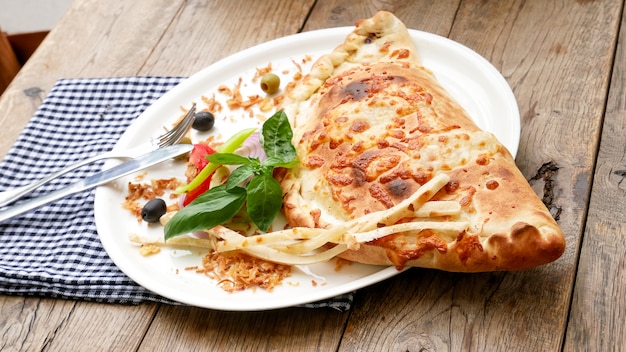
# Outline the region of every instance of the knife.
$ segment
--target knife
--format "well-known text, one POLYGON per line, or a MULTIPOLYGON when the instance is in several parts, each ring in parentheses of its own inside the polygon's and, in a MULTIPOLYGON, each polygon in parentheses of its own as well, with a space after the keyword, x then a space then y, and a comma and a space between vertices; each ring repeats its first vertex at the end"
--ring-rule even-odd
POLYGON ((103 184, 138 171, 155 165, 166 160, 170 159, 188 152, 194 147, 190 144, 178 144, 176 145, 160 148, 137 158, 112 167, 97 173, 73 184, 40 197, 14 205, 0 211, 0 223, 11 218, 62 198, 103 184))

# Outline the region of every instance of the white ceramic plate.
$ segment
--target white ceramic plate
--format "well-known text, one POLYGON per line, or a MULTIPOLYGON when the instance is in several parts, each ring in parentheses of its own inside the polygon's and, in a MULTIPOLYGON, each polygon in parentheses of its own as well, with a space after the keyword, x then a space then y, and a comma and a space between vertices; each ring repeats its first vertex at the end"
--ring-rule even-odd
MULTIPOLYGON (((270 292, 261 289, 227 293, 217 286, 215 281, 184 268, 200 265, 204 251, 196 249, 163 249, 159 254, 146 257, 140 255, 137 247, 127 240, 128 233, 135 233, 148 236, 162 236, 162 227, 140 223, 121 207, 125 194, 125 185, 134 178, 127 177, 97 189, 95 201, 96 226, 104 248, 118 267, 133 280, 144 287, 167 298, 191 305, 220 310, 247 311, 281 308, 325 299, 370 285, 398 274, 396 268, 364 265, 354 263, 337 270, 335 261, 310 266, 310 270, 318 277, 313 277, 297 270, 280 286, 270 292)), ((223 97, 216 89, 221 85, 233 87, 239 78, 243 78, 241 89, 244 95, 261 93, 256 83, 251 82, 256 69, 272 64, 274 72, 281 72, 283 82, 288 82, 300 66, 305 74, 310 63, 320 55, 331 51, 343 41, 352 27, 342 27, 303 33, 282 38, 253 47, 213 64, 184 81, 153 104, 127 130, 116 145, 116 150, 135 146, 162 132, 162 126, 170 126, 181 113, 180 106, 189 107, 194 101, 203 109, 202 96, 223 97)), ((519 140, 520 125, 518 108, 512 91, 502 76, 489 62, 473 51, 457 43, 437 35, 411 30, 411 34, 416 44, 424 66, 432 70, 439 80, 470 114, 481 128, 493 132, 515 156, 519 140)), ((223 140, 244 127, 260 126, 261 122, 243 112, 224 111, 211 133, 223 140)), ((166 162, 148 170, 145 180, 176 176, 184 180, 184 162, 166 162)), ((196 134, 192 138, 205 139, 207 135, 196 134)))

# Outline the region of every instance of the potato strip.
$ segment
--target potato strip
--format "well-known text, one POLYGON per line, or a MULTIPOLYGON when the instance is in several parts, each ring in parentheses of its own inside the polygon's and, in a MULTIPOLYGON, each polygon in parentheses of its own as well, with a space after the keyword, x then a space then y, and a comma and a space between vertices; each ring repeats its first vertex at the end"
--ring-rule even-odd
MULTIPOLYGON (((304 265, 316 263, 329 260, 347 250, 348 248, 346 245, 340 244, 328 250, 321 252, 308 255, 296 255, 285 253, 263 245, 247 248, 241 248, 242 251, 258 258, 267 260, 275 263, 293 265, 304 265)), ((222 239, 235 242, 239 240, 238 237, 247 238, 234 231, 225 231, 221 233, 222 239)))
MULTIPOLYGON (((272 232, 270 233, 239 238, 237 241, 227 241, 216 243, 216 251, 223 252, 261 245, 265 245, 286 253, 297 254, 303 254, 311 251, 329 242, 334 243, 340 242, 340 238, 347 233, 353 233, 355 238, 359 236, 350 229, 351 224, 350 222, 345 225, 334 227, 330 229, 310 228, 295 228, 272 232)), ((438 201, 434 202, 427 202, 413 214, 417 217, 431 217, 449 215, 454 215, 460 213, 460 206, 458 202, 452 201, 438 201)), ((415 229, 424 229, 423 224, 432 224, 437 228, 443 226, 436 226, 441 222, 420 222, 421 225, 415 225, 415 229)), ((383 231, 375 230, 379 233, 383 233, 383 231)), ((389 235, 394 232, 388 232, 389 235)))
POLYGON ((427 229, 434 229, 442 231, 460 232, 468 226, 468 222, 447 222, 425 221, 418 221, 391 225, 360 233, 346 233, 343 228, 339 229, 335 228, 326 230, 318 236, 310 239, 288 244, 276 243, 269 243, 265 241, 240 241, 241 247, 229 241, 216 243, 216 251, 222 252, 239 249, 251 248, 263 245, 285 253, 294 254, 305 254, 315 250, 328 243, 338 243, 348 245, 350 249, 357 249, 358 245, 349 245, 349 244, 363 243, 367 242, 396 233, 411 231, 419 231, 427 229))
POLYGON ((335 228, 331 229, 325 230, 325 232, 314 238, 306 240, 298 241, 300 242, 285 245, 271 246, 273 248, 281 251, 282 252, 293 254, 304 254, 315 250, 327 243, 338 243, 340 238, 345 232, 343 228, 335 228))
POLYGON ((217 242, 215 248, 217 252, 225 252, 234 250, 266 246, 280 251, 285 253, 302 255, 317 249, 327 243, 337 243, 346 230, 342 226, 341 228, 324 229, 318 228, 294 228, 265 234, 246 237, 236 233, 238 236, 221 234, 217 236, 225 240, 217 242))
POLYGON ((135 234, 129 234, 128 238, 132 242, 138 244, 152 244, 161 246, 168 245, 190 246, 194 247, 205 248, 214 248, 213 244, 214 240, 208 239, 189 237, 180 236, 169 239, 166 243, 162 237, 156 238, 151 238, 143 237, 139 235, 135 234))
MULTIPOLYGON (((277 231, 264 234, 249 236, 243 236, 237 237, 231 236, 229 240, 226 240, 217 244, 216 249, 221 252, 229 251, 247 247, 262 245, 268 245, 282 242, 291 241, 291 242, 300 240, 317 238, 329 230, 318 228, 307 228, 301 227, 277 231)), ((222 235, 211 232, 208 232, 219 237, 224 238, 222 235)))
MULTIPOLYGON (((351 236, 357 243, 363 243, 375 240, 379 238, 387 236, 391 234, 412 231, 419 231, 429 229, 434 229, 440 231, 444 231, 459 232, 467 228, 468 224, 467 222, 453 222, 420 221, 416 222, 410 222, 392 225, 379 228, 366 232, 350 234, 346 234, 345 236, 351 236)), ((343 242, 347 242, 349 241, 344 239, 343 242)))

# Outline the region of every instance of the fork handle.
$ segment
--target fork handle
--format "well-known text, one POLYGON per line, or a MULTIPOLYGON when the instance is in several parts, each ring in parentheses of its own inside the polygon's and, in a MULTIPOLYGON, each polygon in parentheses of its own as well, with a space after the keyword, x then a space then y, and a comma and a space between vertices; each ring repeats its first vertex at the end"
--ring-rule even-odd
POLYGON ((88 158, 67 166, 53 173, 46 177, 27 185, 6 191, 0 192, 0 207, 12 203, 33 190, 69 172, 81 167, 99 160, 113 158, 125 159, 129 157, 119 155, 118 153, 108 152, 88 158))

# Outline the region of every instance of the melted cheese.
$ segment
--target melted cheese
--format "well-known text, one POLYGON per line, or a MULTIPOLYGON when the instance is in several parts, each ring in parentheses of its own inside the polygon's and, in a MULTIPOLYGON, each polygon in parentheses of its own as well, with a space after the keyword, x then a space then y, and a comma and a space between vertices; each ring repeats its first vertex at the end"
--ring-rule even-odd
POLYGON ((296 117, 294 142, 302 164, 298 171, 301 182, 300 194, 307 200, 308 211, 319 211, 322 224, 335 224, 347 221, 369 213, 390 208, 410 195, 439 172, 450 170, 478 160, 486 160, 499 149, 492 134, 478 130, 468 117, 466 122, 457 118, 453 121, 447 118, 449 111, 461 108, 450 104, 450 99, 428 71, 411 65, 383 63, 351 68, 327 80, 321 88, 306 104, 302 104, 296 117), (308 116, 318 116, 314 120, 308 116))

